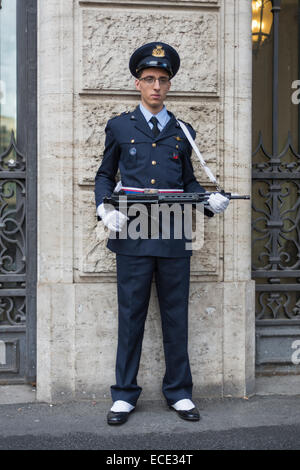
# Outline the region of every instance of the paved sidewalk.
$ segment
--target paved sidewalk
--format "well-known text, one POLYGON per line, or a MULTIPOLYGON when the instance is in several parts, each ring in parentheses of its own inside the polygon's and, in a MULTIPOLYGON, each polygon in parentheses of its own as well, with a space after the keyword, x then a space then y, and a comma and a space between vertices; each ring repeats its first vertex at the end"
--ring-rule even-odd
POLYGON ((202 419, 198 422, 187 422, 179 418, 175 412, 169 409, 163 401, 146 401, 140 400, 136 409, 130 416, 126 424, 114 427, 106 425, 106 415, 111 402, 99 401, 80 401, 51 405, 44 403, 0 404, 0 450, 18 449, 83 450, 93 449, 114 450, 187 450, 210 449, 214 450, 247 449, 300 449, 300 395, 298 396, 257 396, 247 399, 236 399, 232 398, 196 400, 202 419))

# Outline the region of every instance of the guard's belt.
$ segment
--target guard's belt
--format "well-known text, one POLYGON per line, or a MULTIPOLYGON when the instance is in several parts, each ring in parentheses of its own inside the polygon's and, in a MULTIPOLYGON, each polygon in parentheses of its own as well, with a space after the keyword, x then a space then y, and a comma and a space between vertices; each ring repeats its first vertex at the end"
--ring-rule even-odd
POLYGON ((170 194, 182 193, 185 191, 182 189, 167 189, 147 188, 142 188, 126 187, 122 186, 121 190, 128 194, 133 193, 152 194, 165 194, 163 193, 170 194))

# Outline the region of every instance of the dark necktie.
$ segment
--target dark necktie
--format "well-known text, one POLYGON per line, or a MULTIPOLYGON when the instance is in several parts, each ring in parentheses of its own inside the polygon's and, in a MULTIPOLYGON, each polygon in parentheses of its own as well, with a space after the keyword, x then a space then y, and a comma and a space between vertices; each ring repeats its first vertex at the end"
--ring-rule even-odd
POLYGON ((158 120, 157 118, 153 116, 150 120, 150 121, 153 125, 152 132, 155 138, 156 137, 159 135, 160 131, 158 127, 158 120))

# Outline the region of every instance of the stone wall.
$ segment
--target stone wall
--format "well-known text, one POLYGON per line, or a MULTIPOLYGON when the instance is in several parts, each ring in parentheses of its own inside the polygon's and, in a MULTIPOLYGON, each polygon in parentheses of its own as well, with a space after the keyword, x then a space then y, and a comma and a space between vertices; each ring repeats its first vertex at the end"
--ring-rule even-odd
MULTIPOLYGON (((116 276, 114 255, 106 249, 106 233, 96 219, 94 203, 94 175, 101 161, 104 142, 104 130, 107 119, 121 112, 133 109, 139 102, 128 68, 128 61, 132 52, 143 43, 158 40, 170 43, 181 55, 181 69, 172 82, 172 90, 168 97, 167 106, 175 115, 192 124, 197 131, 197 142, 207 162, 227 191, 251 193, 251 3, 247 0, 165 0, 117 1, 39 0, 39 77, 39 174, 38 322, 38 362, 37 391, 39 399, 49 401, 77 397, 109 398, 109 386, 113 383, 117 330, 116 276)), ((205 241, 202 249, 196 251, 192 259, 190 306, 190 356, 196 396, 229 394, 242 396, 254 390, 254 287, 250 277, 250 205, 246 200, 230 204, 226 214, 205 221, 205 241)), ((140 371, 138 380, 143 389, 142 398, 160 397, 164 366, 159 312, 156 293, 153 287, 146 328, 140 371)), ((193 155, 194 168, 199 181, 210 190, 210 185, 197 160, 193 155)))

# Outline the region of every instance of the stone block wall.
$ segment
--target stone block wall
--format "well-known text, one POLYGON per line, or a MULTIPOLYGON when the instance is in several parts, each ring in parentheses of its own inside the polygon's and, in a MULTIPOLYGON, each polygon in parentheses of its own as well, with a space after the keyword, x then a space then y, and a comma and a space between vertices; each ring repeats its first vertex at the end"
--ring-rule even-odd
MULTIPOLYGON (((37 389, 39 399, 49 401, 78 397, 109 398, 109 387, 114 381, 114 367, 117 332, 117 308, 115 262, 114 256, 106 247, 106 233, 97 221, 94 204, 94 177, 103 156, 105 122, 118 113, 135 108, 140 101, 127 65, 131 53, 143 43, 157 40, 168 42, 178 50, 181 58, 181 69, 174 79, 166 105, 178 117, 192 124, 197 132, 197 142, 206 161, 227 191, 251 193, 251 3, 247 0, 153 0, 116 1, 39 0, 39 74, 38 78, 39 94, 39 169, 38 184, 39 188, 38 309, 38 366, 37 389)), ((204 246, 193 254, 192 261, 190 305, 190 356, 196 396, 230 394, 240 397, 252 391, 254 382, 254 287, 250 277, 250 204, 246 201, 232 203, 225 214, 205 221, 204 246)), ((159 398, 164 365, 159 311, 156 293, 153 286, 138 382, 143 388, 142 398, 159 398)), ((192 155, 195 171, 200 182, 208 189, 212 189, 196 157, 192 155)))

